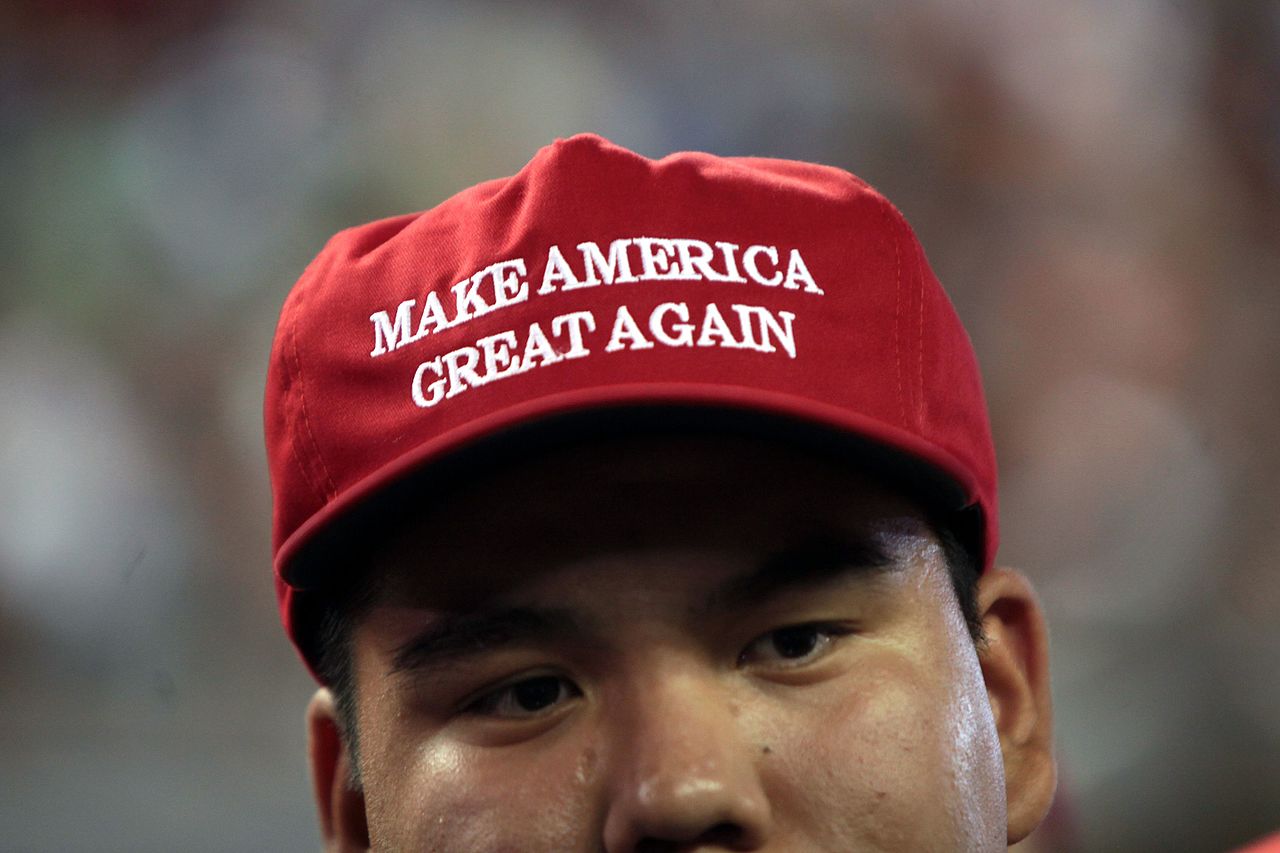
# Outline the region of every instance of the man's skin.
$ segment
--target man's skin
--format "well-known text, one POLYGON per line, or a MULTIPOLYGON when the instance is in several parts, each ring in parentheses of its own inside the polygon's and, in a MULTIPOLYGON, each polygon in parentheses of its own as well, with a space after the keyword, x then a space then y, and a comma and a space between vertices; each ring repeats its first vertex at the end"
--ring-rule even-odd
POLYGON ((1032 831, 1049 806, 1055 784, 1045 627, 1028 582, 1012 570, 992 569, 981 577, 978 604, 987 641, 976 647, 956 600, 941 546, 919 508, 852 469, 792 447, 751 438, 620 437, 541 456, 467 483, 372 561, 381 580, 378 597, 353 634, 361 789, 348 785, 353 751, 341 736, 330 691, 321 688, 308 710, 312 766, 323 836, 329 850, 560 851, 783 850, 998 851, 1032 831), (490 616, 483 625, 460 616, 490 616))

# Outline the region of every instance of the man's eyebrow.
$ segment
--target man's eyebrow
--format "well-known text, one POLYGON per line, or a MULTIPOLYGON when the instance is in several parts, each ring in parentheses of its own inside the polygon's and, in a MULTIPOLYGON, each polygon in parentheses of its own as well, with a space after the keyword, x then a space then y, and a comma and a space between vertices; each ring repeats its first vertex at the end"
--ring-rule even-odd
POLYGON ((867 535, 844 533, 823 533, 810 536, 780 549, 769 556, 753 571, 730 579, 712 591, 703 606, 706 612, 759 604, 778 594, 798 588, 813 587, 844 576, 860 576, 884 574, 900 569, 900 563, 885 550, 884 546, 867 535))
POLYGON ((583 635, 584 630, 581 620, 568 610, 551 608, 513 607, 498 610, 490 609, 442 615, 394 651, 389 674, 438 667, 517 642, 543 641, 583 635))

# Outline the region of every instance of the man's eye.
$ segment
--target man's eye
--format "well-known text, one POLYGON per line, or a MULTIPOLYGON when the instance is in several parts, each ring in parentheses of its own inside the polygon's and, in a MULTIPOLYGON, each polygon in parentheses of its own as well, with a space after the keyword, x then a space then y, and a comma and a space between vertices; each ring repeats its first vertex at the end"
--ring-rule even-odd
POLYGON ((853 632, 851 628, 824 623, 812 623, 781 628, 769 632, 751 642, 743 651, 739 658, 740 665, 800 666, 823 657, 841 637, 853 632))
POLYGON ((570 699, 581 696, 581 691, 570 681, 558 675, 539 675, 509 684, 491 691, 469 704, 466 709, 468 713, 489 716, 518 719, 532 718, 549 712, 570 699))

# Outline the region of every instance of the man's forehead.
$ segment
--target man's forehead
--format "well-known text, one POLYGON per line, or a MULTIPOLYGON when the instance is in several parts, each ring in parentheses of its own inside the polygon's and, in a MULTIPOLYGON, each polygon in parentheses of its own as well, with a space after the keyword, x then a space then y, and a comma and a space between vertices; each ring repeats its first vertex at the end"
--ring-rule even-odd
POLYGON ((662 623, 694 635, 789 596, 821 593, 824 599, 853 583, 865 594, 900 588, 923 563, 918 555, 879 538, 834 534, 810 538, 753 560, 729 559, 722 553, 651 553, 623 561, 607 559, 546 572, 506 588, 495 586, 465 601, 406 597, 382 601, 371 615, 377 624, 372 633, 393 640, 392 672, 449 663, 458 656, 493 648, 515 639, 571 642, 597 649, 620 632, 619 614, 625 612, 627 622, 662 623))

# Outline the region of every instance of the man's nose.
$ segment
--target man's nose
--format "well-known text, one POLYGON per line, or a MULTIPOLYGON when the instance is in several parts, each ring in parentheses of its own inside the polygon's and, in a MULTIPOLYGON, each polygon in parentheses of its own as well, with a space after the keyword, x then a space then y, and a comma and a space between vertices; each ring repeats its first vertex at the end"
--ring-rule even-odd
POLYGON ((724 687, 715 677, 684 674, 657 680, 627 696, 624 706, 611 715, 617 723, 610 735, 610 799, 604 827, 604 848, 611 853, 665 853, 669 851, 715 850, 749 851, 761 849, 768 839, 771 817, 758 763, 764 749, 743 731, 724 687))

